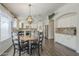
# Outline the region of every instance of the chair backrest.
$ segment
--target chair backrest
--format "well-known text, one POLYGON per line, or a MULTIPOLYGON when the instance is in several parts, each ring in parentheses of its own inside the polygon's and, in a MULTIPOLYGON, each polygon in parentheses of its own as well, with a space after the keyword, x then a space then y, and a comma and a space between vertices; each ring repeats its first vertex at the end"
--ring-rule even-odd
POLYGON ((13 35, 13 31, 11 34, 13 46, 15 47, 14 39, 13 35))
POLYGON ((42 43, 43 39, 43 32, 38 32, 39 38, 39 43, 42 43))
POLYGON ((31 31, 26 31, 26 36, 31 36, 31 31))
POLYGON ((37 38, 38 38, 39 35, 37 30, 35 31, 34 32, 34 37, 37 38))
POLYGON ((17 48, 15 46, 17 45, 19 49, 20 47, 20 42, 19 33, 12 33, 12 40, 14 48, 17 48))
POLYGON ((21 41, 20 37, 21 35, 18 31, 17 37, 18 35, 18 44, 20 50, 21 47, 21 41))
POLYGON ((12 42, 14 47, 15 47, 15 44, 18 43, 17 38, 18 40, 17 33, 12 32, 11 34, 12 38, 12 42))
POLYGON ((24 35, 24 31, 19 31, 18 34, 20 35, 24 35))

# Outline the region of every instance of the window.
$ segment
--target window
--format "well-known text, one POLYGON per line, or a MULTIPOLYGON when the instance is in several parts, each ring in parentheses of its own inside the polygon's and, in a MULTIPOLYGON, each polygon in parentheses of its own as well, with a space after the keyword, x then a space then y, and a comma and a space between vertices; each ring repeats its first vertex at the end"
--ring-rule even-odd
POLYGON ((0 15, 0 41, 3 41, 10 38, 11 36, 11 23, 10 19, 3 15, 0 15))
POLYGON ((14 19, 12 26, 13 24, 13 28, 17 28, 17 21, 16 20, 18 19, 14 19))

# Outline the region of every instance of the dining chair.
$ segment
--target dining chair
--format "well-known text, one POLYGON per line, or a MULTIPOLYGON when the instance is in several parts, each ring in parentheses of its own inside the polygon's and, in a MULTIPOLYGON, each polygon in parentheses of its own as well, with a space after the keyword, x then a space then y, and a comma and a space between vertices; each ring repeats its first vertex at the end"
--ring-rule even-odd
POLYGON ((40 57, 40 48, 42 52, 43 50, 42 46, 43 40, 43 32, 38 32, 38 41, 31 43, 31 54, 33 50, 37 48, 38 50, 38 54, 40 57))
POLYGON ((42 52, 43 50, 43 39, 44 37, 43 32, 39 32, 39 47, 40 45, 42 52))
POLYGON ((19 31, 19 33, 18 31, 19 35, 24 35, 24 31, 19 31))
POLYGON ((28 43, 26 44, 27 43, 22 43, 19 36, 21 35, 18 33, 17 32, 15 36, 13 32, 12 34, 12 40, 14 49, 13 56, 15 56, 16 50, 19 52, 19 56, 21 56, 21 52, 27 51, 26 52, 28 51, 28 45, 29 47, 28 43))

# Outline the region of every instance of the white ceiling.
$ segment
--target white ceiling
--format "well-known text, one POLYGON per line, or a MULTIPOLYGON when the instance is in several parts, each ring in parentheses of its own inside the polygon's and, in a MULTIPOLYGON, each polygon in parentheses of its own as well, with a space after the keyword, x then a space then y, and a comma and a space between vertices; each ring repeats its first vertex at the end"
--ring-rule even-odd
MULTIPOLYGON (((65 4, 63 3, 32 3, 32 7, 31 10, 32 16, 43 15, 47 15, 51 14, 59 8, 65 4)), ((29 10, 28 3, 4 3, 5 6, 13 13, 18 17, 22 17, 30 15, 29 14, 29 10)))

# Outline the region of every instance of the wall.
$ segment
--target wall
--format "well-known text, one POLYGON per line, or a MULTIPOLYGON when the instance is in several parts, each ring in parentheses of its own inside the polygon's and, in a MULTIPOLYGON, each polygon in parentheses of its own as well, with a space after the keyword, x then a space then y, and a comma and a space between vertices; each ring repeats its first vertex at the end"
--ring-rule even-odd
POLYGON ((58 10, 57 9, 56 14, 54 18, 55 22, 54 26, 55 24, 55 41, 68 47, 74 50, 79 53, 79 22, 78 24, 79 20, 79 7, 78 9, 79 5, 79 4, 67 4, 65 5, 58 10), (69 27, 76 27, 77 31, 77 35, 69 35, 56 33, 56 28, 60 27, 58 28, 69 27))
POLYGON ((53 20, 49 20, 48 31, 48 35, 49 33, 48 38, 49 39, 54 39, 54 21, 53 20))
MULTIPOLYGON (((9 39, 2 41, 0 41, 0 55, 9 48, 12 44, 11 37, 9 39)), ((0 14, 2 14, 6 16, 12 21, 13 20, 13 16, 11 15, 9 11, 7 11, 0 3, 0 14)), ((1 26, 1 25, 0 24, 0 26, 1 26)))

